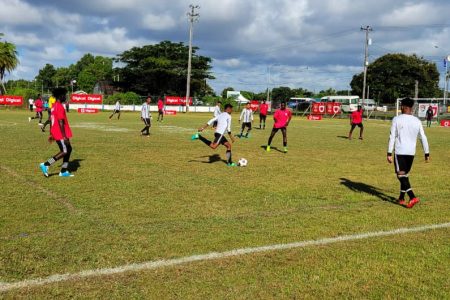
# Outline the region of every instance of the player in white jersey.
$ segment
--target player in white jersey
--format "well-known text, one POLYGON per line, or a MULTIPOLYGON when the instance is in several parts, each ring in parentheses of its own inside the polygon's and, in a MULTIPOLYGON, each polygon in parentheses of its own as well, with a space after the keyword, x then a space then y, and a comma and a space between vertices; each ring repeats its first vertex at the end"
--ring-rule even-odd
MULTIPOLYGON (((214 111, 213 117, 216 118, 222 113, 221 110, 221 103, 222 105, 221 101, 218 101, 216 104, 214 111)), ((216 120, 212 126, 214 128, 218 127, 217 126, 217 122, 216 120)))
POLYGON ((117 117, 118 121, 120 118, 120 114, 121 106, 119 101, 117 101, 115 105, 114 111, 113 112, 110 116, 109 119, 113 119, 111 118, 116 114, 118 114, 118 119, 117 117))
POLYGON ((406 98, 401 101, 401 106, 402 114, 393 119, 390 134, 387 157, 389 163, 395 163, 395 171, 399 180, 401 185, 401 189, 398 204, 411 208, 420 201, 415 195, 411 187, 409 179, 409 173, 412 167, 414 158, 416 151, 417 138, 419 135, 425 155, 425 161, 429 162, 430 158, 428 141, 421 122, 418 118, 412 115, 414 103, 414 99, 406 98), (405 194, 408 194, 410 200, 407 205, 405 199, 405 194))
POLYGON ((213 142, 210 141, 197 133, 192 136, 192 140, 200 139, 200 140, 212 149, 216 149, 220 145, 224 145, 227 149, 226 153, 227 161, 227 166, 237 166, 232 161, 231 143, 225 138, 225 133, 228 133, 232 143, 234 139, 231 132, 231 118, 232 108, 233 108, 231 104, 226 104, 224 108, 225 112, 222 113, 218 116, 212 119, 205 125, 198 129, 198 133, 204 131, 208 126, 212 126, 217 121, 217 126, 215 132, 215 138, 213 142))
POLYGON ((249 134, 252 128, 253 116, 253 111, 251 108, 251 107, 250 103, 247 103, 245 107, 242 111, 239 120, 239 124, 242 121, 241 133, 237 136, 241 138, 243 137, 248 138, 249 136, 249 134), (245 137, 243 134, 244 130, 247 126, 247 131, 245 137))
POLYGON ((141 120, 144 122, 145 126, 141 131, 141 135, 149 137, 150 135, 149 128, 150 130, 151 124, 151 118, 150 109, 151 97, 147 97, 145 104, 144 102, 141 109, 141 120))

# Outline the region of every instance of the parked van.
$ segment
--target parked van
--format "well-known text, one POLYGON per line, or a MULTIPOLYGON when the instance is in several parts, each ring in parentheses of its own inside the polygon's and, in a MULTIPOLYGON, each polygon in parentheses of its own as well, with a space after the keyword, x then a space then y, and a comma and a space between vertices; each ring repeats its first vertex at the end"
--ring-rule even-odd
POLYGON ((359 104, 360 104, 360 100, 359 96, 326 96, 321 98, 321 102, 332 102, 341 103, 341 107, 342 111, 347 113, 352 111, 356 111, 359 104))
POLYGON ((375 100, 371 99, 366 99, 363 101, 362 99, 361 101, 363 109, 363 110, 370 111, 374 111, 376 108, 376 104, 375 100))

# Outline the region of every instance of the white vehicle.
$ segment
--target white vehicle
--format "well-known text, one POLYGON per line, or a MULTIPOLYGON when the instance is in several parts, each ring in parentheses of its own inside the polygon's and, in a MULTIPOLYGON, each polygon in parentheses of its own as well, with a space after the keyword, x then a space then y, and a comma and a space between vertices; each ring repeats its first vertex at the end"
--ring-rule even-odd
POLYGON ((375 100, 371 99, 366 99, 363 101, 362 99, 361 101, 363 109, 363 110, 368 111, 374 111, 376 108, 376 104, 375 100))
POLYGON ((341 103, 341 108, 343 112, 349 112, 356 111, 359 104, 360 104, 360 100, 359 96, 326 96, 321 98, 321 102, 332 102, 341 103))

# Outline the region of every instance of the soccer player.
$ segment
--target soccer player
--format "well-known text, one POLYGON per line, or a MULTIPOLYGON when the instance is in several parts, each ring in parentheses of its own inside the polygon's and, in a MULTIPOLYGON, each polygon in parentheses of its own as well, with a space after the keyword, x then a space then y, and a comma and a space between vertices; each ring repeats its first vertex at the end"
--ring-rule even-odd
POLYGON ((46 122, 45 122, 41 128, 41 131, 44 132, 45 132, 45 130, 46 126, 51 124, 51 110, 56 102, 56 98, 53 96, 51 96, 48 101, 48 106, 47 110, 48 114, 48 118, 46 122))
POLYGON ((39 125, 42 126, 42 119, 43 115, 42 112, 44 108, 43 107, 43 103, 39 93, 38 98, 34 101, 34 105, 36 108, 36 115, 33 117, 29 117, 28 119, 30 123, 32 119, 39 119, 39 125))
POLYGON ((217 149, 219 145, 223 145, 228 149, 226 150, 227 164, 229 166, 236 166, 236 164, 232 162, 232 147, 230 142, 226 139, 225 134, 227 132, 232 142, 235 142, 231 132, 231 114, 233 108, 231 104, 226 104, 224 108, 224 112, 219 115, 219 116, 212 119, 205 125, 197 130, 202 133, 208 126, 212 126, 217 120, 217 126, 215 132, 215 138, 212 142, 205 138, 201 134, 197 133, 192 136, 192 140, 198 139, 204 143, 212 149, 217 149))
POLYGON ((164 104, 162 99, 160 98, 159 98, 157 103, 158 109, 158 117, 157 121, 163 122, 164 112, 164 104))
POLYGON ((425 161, 429 163, 430 157, 428 141, 421 122, 419 119, 412 115, 413 112, 414 100, 410 98, 406 98, 401 101, 401 108, 402 114, 393 119, 390 134, 387 156, 387 161, 390 163, 395 162, 395 171, 400 182, 400 195, 398 200, 398 204, 411 208, 420 201, 415 195, 411 187, 409 179, 409 173, 412 167, 416 150, 417 136, 420 138, 425 156, 425 161), (406 192, 411 200, 406 205, 405 196, 406 192), (395 150, 394 159, 392 157, 395 150))
POLYGON ((431 104, 426 112, 427 127, 431 127, 432 121, 434 114, 433 110, 431 104))
POLYGON ((70 141, 72 134, 63 104, 66 100, 66 94, 67 92, 65 88, 56 88, 53 92, 53 96, 55 97, 56 101, 52 107, 51 118, 51 125, 49 141, 55 140, 60 150, 61 151, 45 162, 40 164, 40 168, 45 177, 49 177, 48 168, 58 160, 63 159, 63 163, 59 175, 61 177, 70 177, 74 176, 68 171, 69 160, 72 151, 72 147, 70 141))
POLYGON ((350 116, 350 123, 351 127, 348 138, 350 141, 352 138, 352 134, 356 126, 358 126, 360 129, 360 134, 359 139, 362 140, 363 140, 363 133, 364 127, 362 123, 363 115, 363 111, 361 106, 358 106, 357 110, 352 112, 350 116))
POLYGON ((28 102, 29 104, 29 108, 30 112, 33 112, 34 103, 34 99, 33 98, 29 98, 28 102))
POLYGON ((281 104, 280 109, 276 110, 274 114, 274 119, 275 123, 270 136, 268 142, 266 149, 267 153, 271 151, 271 146, 272 140, 276 133, 280 130, 282 131, 283 139, 284 153, 288 153, 287 144, 287 128, 292 118, 292 114, 290 110, 286 108, 286 102, 283 101, 281 104))
POLYGON ((151 97, 147 97, 145 104, 144 102, 141 109, 141 120, 144 122, 145 126, 141 131, 141 135, 149 137, 150 136, 150 132, 149 132, 151 125, 150 105, 151 101, 151 97))
POLYGON ((268 113, 268 105, 264 99, 260 105, 259 110, 260 111, 259 118, 260 123, 259 125, 259 129, 261 129, 261 125, 262 125, 262 129, 265 129, 267 115, 268 113))
POLYGON ((120 102, 121 101, 117 100, 113 113, 110 115, 109 119, 113 119, 112 118, 115 114, 119 114, 118 115, 117 119, 119 120, 120 118, 121 111, 120 113, 120 111, 121 107, 120 102))
POLYGON ((242 111, 239 120, 239 124, 242 121, 241 133, 237 136, 241 138, 243 137, 243 134, 244 130, 247 126, 247 132, 245 136, 247 139, 252 128, 253 116, 253 111, 251 108, 251 107, 250 103, 247 103, 245 107, 242 111))
MULTIPOLYGON (((221 105, 222 105, 221 101, 217 101, 216 104, 214 111, 213 117, 216 118, 222 113, 221 110, 221 105)), ((212 126, 214 128, 218 127, 217 126, 217 122, 216 120, 212 126)))

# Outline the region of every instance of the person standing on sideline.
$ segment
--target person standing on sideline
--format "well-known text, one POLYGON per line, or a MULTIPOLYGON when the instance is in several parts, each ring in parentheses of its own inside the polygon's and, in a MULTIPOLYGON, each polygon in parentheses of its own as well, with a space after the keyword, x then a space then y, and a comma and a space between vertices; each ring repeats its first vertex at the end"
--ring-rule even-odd
POLYGON ((39 119, 39 125, 41 126, 43 125, 42 122, 43 113, 42 112, 44 108, 42 100, 39 93, 38 98, 34 101, 34 105, 36 109, 36 114, 34 117, 30 117, 28 118, 29 122, 34 119, 39 119))
POLYGON ((225 135, 226 131, 232 142, 235 142, 231 132, 231 114, 233 108, 231 104, 226 104, 224 108, 225 112, 221 113, 219 116, 212 119, 205 125, 197 130, 199 131, 191 137, 192 140, 196 140, 198 139, 204 143, 213 150, 217 149, 219 145, 223 145, 227 148, 226 152, 227 164, 228 166, 233 167, 237 165, 232 162, 232 147, 230 142, 226 139, 225 135), (215 138, 212 142, 202 136, 198 132, 203 132, 208 126, 212 126, 217 121, 217 126, 215 132, 215 138))
POLYGON ((245 107, 242 111, 239 120, 239 124, 242 121, 241 133, 237 136, 241 138, 243 137, 243 134, 244 130, 247 126, 247 132, 245 136, 245 138, 249 138, 249 134, 252 128, 253 116, 253 111, 251 108, 251 104, 249 103, 247 103, 245 107))
POLYGON ((29 104, 29 108, 30 112, 33 112, 34 104, 34 100, 33 98, 29 98, 28 102, 29 104))
POLYGON ((398 200, 398 204, 411 208, 420 201, 415 195, 411 187, 409 179, 409 172, 411 171, 416 151, 417 136, 420 138, 425 156, 425 161, 429 163, 430 155, 428 141, 421 122, 418 118, 412 115, 413 112, 414 100, 410 98, 406 98, 401 101, 401 108, 402 114, 393 119, 390 134, 387 156, 387 160, 390 164, 394 162, 395 164, 395 170, 397 177, 400 182, 400 195, 398 200), (410 200, 407 205, 405 199, 405 194, 408 194, 410 200))
POLYGON ((360 134, 359 139, 362 140, 363 140, 363 133, 364 127, 362 123, 363 115, 363 111, 361 106, 358 106, 357 110, 352 112, 350 115, 350 122, 351 128, 348 137, 349 140, 353 139, 352 138, 352 134, 356 126, 358 126, 360 129, 360 134))
POLYGON ((63 104, 66 100, 66 94, 67 92, 65 88, 56 88, 53 92, 53 96, 55 97, 56 101, 52 107, 51 118, 51 125, 49 141, 56 141, 57 144, 60 150, 56 155, 48 159, 47 161, 40 164, 40 169, 45 177, 49 177, 48 171, 50 166, 54 164, 57 160, 63 159, 63 163, 59 175, 61 177, 71 177, 73 176, 68 169, 70 157, 72 151, 72 147, 69 139, 72 138, 72 134, 63 104))
POLYGON ((292 118, 292 114, 290 110, 286 108, 286 102, 283 101, 281 104, 280 109, 276 110, 274 114, 274 119, 275 123, 270 136, 268 142, 266 149, 267 153, 271 151, 271 145, 273 138, 278 131, 281 130, 282 132, 283 137, 283 141, 284 153, 288 153, 287 144, 287 128, 292 118))
POLYGON ((432 107, 431 104, 428 108, 428 110, 426 112, 427 127, 431 127, 433 116, 434 118, 434 112, 432 107))
MULTIPOLYGON (((222 112, 221 111, 221 105, 222 105, 221 101, 218 101, 217 100, 216 105, 214 109, 213 118, 217 118, 222 112)), ((216 120, 212 126, 214 128, 218 127, 217 126, 217 122, 216 120)))
POLYGON ((149 137, 150 135, 151 119, 150 109, 151 97, 147 97, 145 104, 144 102, 141 109, 141 120, 144 122, 145 126, 141 131, 141 135, 149 137))
POLYGON ((158 109, 158 117, 157 121, 159 122, 163 122, 164 112, 164 103, 162 99, 160 98, 159 98, 157 103, 158 109))
POLYGON ((51 124, 51 110, 56 102, 56 98, 53 96, 51 96, 48 100, 48 106, 47 110, 48 114, 48 118, 46 122, 45 122, 41 128, 41 131, 44 132, 45 132, 45 130, 46 126, 51 124))
POLYGON ((121 108, 120 101, 118 100, 117 99, 113 113, 109 116, 110 121, 115 114, 119 114, 118 115, 117 119, 119 120, 120 118, 121 110, 120 112, 121 108))
POLYGON ((264 99, 260 105, 259 109, 260 113, 259 114, 259 129, 265 129, 267 115, 268 113, 268 105, 264 99))

